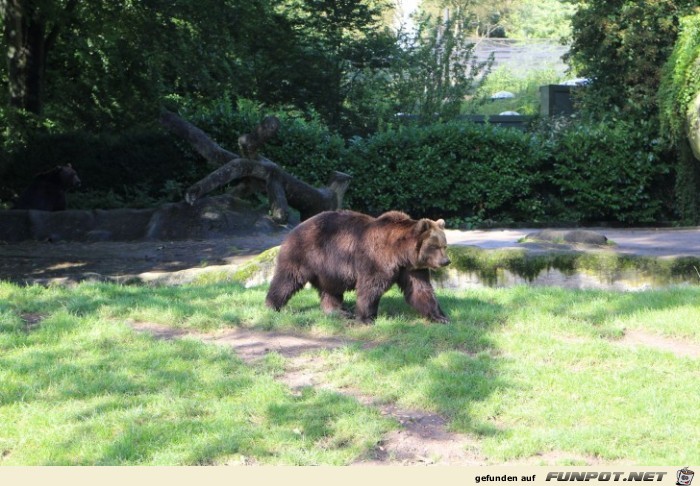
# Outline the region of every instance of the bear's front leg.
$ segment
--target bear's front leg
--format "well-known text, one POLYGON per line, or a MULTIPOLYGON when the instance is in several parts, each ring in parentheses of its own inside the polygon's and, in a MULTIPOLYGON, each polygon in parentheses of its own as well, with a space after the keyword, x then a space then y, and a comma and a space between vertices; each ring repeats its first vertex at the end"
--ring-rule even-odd
POLYGON ((279 264, 272 280, 266 298, 266 305, 271 308, 278 311, 287 304, 291 297, 305 285, 306 281, 293 269, 288 271, 285 266, 279 264))
POLYGON ((372 323, 377 317, 379 302, 382 296, 388 289, 387 280, 390 281, 390 279, 367 279, 358 280, 357 287, 357 291, 356 318, 363 323, 372 323))
POLYGON ((437 299, 431 283, 429 270, 425 269, 415 270, 403 269, 400 273, 397 283, 404 294, 406 302, 422 315, 432 321, 443 323, 448 323, 449 319, 441 308, 437 299))
POLYGON ((321 308, 325 314, 337 314, 347 318, 351 317, 351 313, 347 311, 343 308, 343 293, 333 293, 326 291, 319 291, 321 308))

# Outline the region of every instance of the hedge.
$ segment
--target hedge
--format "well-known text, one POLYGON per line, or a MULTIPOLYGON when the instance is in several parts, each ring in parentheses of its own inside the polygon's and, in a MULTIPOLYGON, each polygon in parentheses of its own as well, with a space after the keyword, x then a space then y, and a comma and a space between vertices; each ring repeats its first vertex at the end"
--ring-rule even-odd
MULTIPOLYGON (((337 169, 353 175, 345 206, 375 215, 390 209, 405 211, 415 217, 451 218, 451 224, 578 223, 648 224, 673 218, 673 172, 658 144, 644 123, 634 125, 622 122, 572 124, 564 129, 528 132, 460 121, 422 126, 404 126, 346 143, 318 122, 280 113, 283 123, 278 138, 264 149, 264 154, 300 178, 314 185, 324 185, 330 172, 337 169)), ((37 136, 28 147, 13 154, 15 173, 5 175, 4 182, 20 189, 32 174, 58 163, 72 162, 79 172, 85 188, 68 200, 71 207, 108 207, 152 205, 165 200, 180 200, 185 188, 212 170, 182 141, 157 130, 138 133, 92 135, 84 133, 37 136)), ((209 111, 202 115, 189 113, 184 116, 212 135, 221 145, 236 152, 237 135, 251 129, 262 117, 262 109, 209 111)))

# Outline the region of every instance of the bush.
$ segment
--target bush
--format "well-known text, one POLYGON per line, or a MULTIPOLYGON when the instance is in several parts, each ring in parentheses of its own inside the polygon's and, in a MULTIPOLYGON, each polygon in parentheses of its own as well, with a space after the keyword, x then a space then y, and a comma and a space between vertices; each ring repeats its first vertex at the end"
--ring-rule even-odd
POLYGON ((678 153, 676 168, 677 175, 676 184, 676 204, 679 213, 684 221, 692 224, 698 221, 700 214, 700 198, 697 193, 700 188, 700 166, 687 141, 688 111, 692 106, 693 101, 700 91, 700 13, 681 18, 681 31, 671 56, 664 67, 659 92, 659 101, 661 120, 661 133, 678 153))
POLYGON ((685 136, 686 113, 694 98, 700 91, 700 13, 681 18, 681 31, 673 51, 662 72, 662 78, 659 90, 659 99, 662 133, 675 143, 685 136))
MULTIPOLYGON (((626 224, 648 223, 666 219, 672 212, 673 173, 660 144, 651 136, 653 123, 603 122, 572 122, 567 125, 542 123, 539 129, 529 132, 459 121, 426 125, 403 125, 369 137, 351 139, 347 145, 315 118, 284 110, 270 110, 246 101, 235 106, 224 102, 193 112, 184 110, 183 116, 212 136, 221 146, 236 152, 238 135, 249 131, 267 114, 274 113, 282 119, 280 133, 261 152, 307 183, 322 187, 333 169, 350 173, 354 177, 346 197, 346 207, 373 214, 400 209, 415 217, 450 218, 452 224, 571 223, 607 222, 626 224)), ((140 131, 118 135, 77 133, 35 135, 25 148, 11 152, 13 174, 4 178, 20 191, 35 173, 57 164, 73 163, 83 180, 83 190, 70 196, 70 207, 141 207, 181 199, 184 189, 213 170, 181 139, 156 131, 140 131)))
POLYGON ((561 219, 579 222, 649 223, 660 220, 669 204, 671 166, 663 160, 663 152, 658 140, 653 138, 651 124, 642 122, 635 124, 620 121, 608 122, 586 123, 575 124, 560 132, 547 142, 550 158, 547 170, 547 187, 557 203, 549 209, 550 215, 561 219))
MULTIPOLYGON (((213 167, 194 151, 188 143, 159 129, 151 129, 118 134, 75 132, 59 134, 35 133, 30 141, 11 152, 5 151, 5 158, 9 159, 2 184, 13 189, 0 192, 0 195, 20 192, 31 180, 35 174, 58 164, 73 163, 84 185, 81 190, 69 196, 70 208, 103 208, 152 206, 165 202, 181 200, 187 187, 212 171, 213 167)), ((225 98, 209 106, 203 106, 193 110, 183 107, 181 111, 183 117, 203 130, 223 147, 233 152, 238 152, 237 140, 240 134, 249 132, 268 114, 278 115, 282 122, 279 134, 263 148, 261 153, 304 181, 317 186, 325 185, 330 172, 342 164, 343 139, 331 132, 315 117, 304 117, 298 112, 281 109, 269 110, 249 101, 241 101, 236 108, 225 98)))
POLYGON ((698 4, 696 0, 591 0, 584 2, 572 17, 572 43, 568 59, 570 64, 579 75, 591 78, 593 82, 584 93, 583 107, 596 114, 606 114, 614 111, 629 115, 629 119, 653 117, 658 113, 657 96, 662 67, 671 53, 678 34, 678 18, 698 4))
POLYGON ((575 223, 606 222, 622 224, 650 223, 668 217, 671 169, 664 159, 662 149, 647 126, 621 122, 573 124, 563 129, 528 133, 486 125, 453 122, 422 127, 405 127, 356 141, 348 149, 347 168, 355 176, 346 200, 352 208, 375 214, 391 209, 403 210, 414 216, 444 217, 472 225, 492 221, 501 224, 516 222, 539 223, 575 223))
POLYGON ((173 188, 195 180, 206 173, 204 162, 182 148, 180 142, 173 137, 159 131, 152 130, 115 134, 104 133, 97 135, 84 132, 75 132, 59 134, 36 133, 26 145, 7 155, 12 161, 2 183, 19 192, 28 185, 35 174, 59 164, 71 163, 77 170, 82 182, 82 189, 70 196, 70 206, 74 208, 97 207, 101 208, 150 206, 163 202, 182 199, 173 188), (86 196, 84 202, 80 195, 86 196))
POLYGON ((375 214, 391 209, 403 210, 415 216, 478 218, 508 221, 538 220, 543 216, 541 203, 534 189, 541 179, 539 168, 542 159, 538 144, 532 142, 532 136, 516 130, 458 122, 424 126, 404 127, 378 134, 370 138, 355 140, 348 150, 348 169, 354 177, 348 196, 348 204, 353 208, 375 214))

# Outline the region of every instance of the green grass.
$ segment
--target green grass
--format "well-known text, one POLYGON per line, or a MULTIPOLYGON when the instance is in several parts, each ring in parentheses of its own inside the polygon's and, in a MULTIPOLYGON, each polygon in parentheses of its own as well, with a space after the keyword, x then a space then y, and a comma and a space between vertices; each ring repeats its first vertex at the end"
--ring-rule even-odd
POLYGON ((539 90, 541 86, 549 84, 557 84, 563 81, 562 75, 557 73, 552 67, 547 67, 522 73, 516 72, 506 66, 502 66, 495 69, 478 89, 474 99, 466 102, 464 108, 465 112, 487 115, 496 115, 505 111, 515 111, 522 115, 532 116, 540 114, 541 96, 539 90), (516 96, 510 99, 490 100, 492 95, 500 91, 510 91, 516 96))
POLYGON ((375 326, 356 325, 320 313, 317 296, 310 290, 301 291, 280 314, 267 310, 263 304, 266 288, 209 282, 178 287, 157 287, 86 283, 73 287, 22 287, 0 282, 0 451, 0 465, 75 464, 221 464, 241 461, 277 464, 346 464, 367 454, 396 424, 352 399, 331 392, 308 389, 298 396, 274 378, 284 369, 285 358, 272 354, 257 366, 245 365, 228 350, 190 340, 163 342, 133 332, 127 320, 154 322, 187 329, 208 330, 239 326, 304 334, 345 336, 375 346, 355 346, 319 353, 331 381, 406 407, 438 412, 449 418, 449 429, 472 434, 489 462, 515 461, 555 452, 564 465, 589 457, 604 462, 626 461, 642 465, 700 463, 698 418, 700 359, 677 357, 667 351, 621 345, 624 331, 631 329, 700 345, 700 289, 692 287, 634 293, 622 293, 522 287, 439 293, 440 300, 453 321, 450 325, 427 324, 416 316, 395 289, 384 297, 375 326))

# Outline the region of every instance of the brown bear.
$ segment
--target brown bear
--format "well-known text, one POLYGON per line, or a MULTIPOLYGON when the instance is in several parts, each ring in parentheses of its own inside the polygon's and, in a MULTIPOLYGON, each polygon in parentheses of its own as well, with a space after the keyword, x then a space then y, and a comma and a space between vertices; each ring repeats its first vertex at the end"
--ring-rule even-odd
POLYGON ((81 182, 76 172, 72 167, 70 163, 64 166, 59 165, 52 169, 36 175, 33 181, 25 190, 14 204, 13 209, 26 209, 50 211, 61 211, 66 209, 66 191, 80 186, 81 182))
POLYGON ((295 228, 282 244, 278 258, 275 273, 266 298, 267 306, 278 310, 308 282, 319 291, 323 312, 342 312, 344 291, 357 289, 356 318, 366 323, 376 319, 380 298, 395 282, 401 289, 407 302, 422 315, 430 320, 445 323, 450 321, 440 307, 430 281, 430 270, 448 265, 450 261, 446 253, 446 240, 443 220, 433 221, 428 219, 414 220, 407 215, 397 211, 387 212, 376 218, 353 211, 327 211, 310 218, 295 228))

